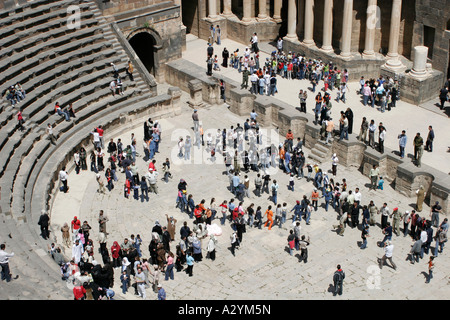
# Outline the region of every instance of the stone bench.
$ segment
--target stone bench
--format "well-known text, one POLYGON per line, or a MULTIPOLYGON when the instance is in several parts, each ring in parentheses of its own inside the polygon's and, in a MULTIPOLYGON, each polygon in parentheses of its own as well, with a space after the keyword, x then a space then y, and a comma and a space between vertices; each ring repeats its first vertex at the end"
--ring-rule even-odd
POLYGON ((102 34, 95 34, 95 29, 93 30, 89 30, 84 34, 86 38, 82 38, 71 42, 70 39, 61 38, 60 41, 61 46, 55 47, 54 48, 46 47, 42 43, 42 47, 47 49, 44 51, 40 51, 39 46, 31 48, 20 54, 12 61, 8 61, 0 65, 0 70, 3 74, 2 82, 10 81, 16 77, 22 72, 26 71, 48 60, 52 60, 56 61, 60 58, 63 58, 64 54, 70 53, 73 57, 73 52, 81 50, 84 52, 92 46, 95 46, 99 44, 108 44, 104 40, 102 34), (32 54, 33 49, 40 53, 36 55, 32 54), (26 56, 29 52, 30 56, 26 56))
MULTIPOLYGON (((109 76, 109 70, 104 69, 86 74, 84 76, 77 78, 77 81, 72 81, 58 88, 58 93, 56 94, 49 93, 39 99, 36 104, 26 110, 23 114, 36 123, 40 124, 47 120, 50 115, 54 114, 54 103, 59 100, 61 106, 75 102, 79 97, 91 95, 96 95, 96 91, 103 89, 108 89, 111 79, 109 76)), ((129 84, 124 84, 124 88, 135 86, 134 82, 129 84)))
POLYGON ((6 16, 6 12, 2 12, 2 19, 0 19, 0 28, 12 27, 17 27, 18 24, 29 23, 36 23, 36 19, 41 19, 47 13, 51 12, 56 11, 60 14, 67 11, 67 7, 71 5, 75 5, 82 6, 84 5, 82 0, 57 0, 55 1, 49 1, 45 4, 41 4, 37 2, 33 5, 23 6, 14 10, 10 10, 6 16), (60 8, 64 8, 60 10, 60 8), (13 15, 13 11, 15 11, 13 15))
POLYGON ((93 26, 99 23, 94 17, 93 19, 94 14, 90 11, 83 13, 82 19, 83 22, 78 29, 69 29, 66 25, 66 20, 51 20, 41 25, 39 25, 2 39, 3 50, 0 54, 0 59, 4 59, 9 56, 10 57, 17 53, 28 49, 40 43, 50 41, 59 37, 69 36, 70 34, 93 26))
MULTIPOLYGON (((24 108, 36 100, 38 96, 43 94, 41 86, 46 84, 53 80, 57 80, 57 78, 69 70, 76 70, 81 67, 95 63, 97 60, 101 61, 108 60, 109 62, 116 61, 116 58, 110 58, 116 55, 116 51, 112 49, 107 49, 100 52, 91 51, 92 54, 88 54, 80 58, 78 53, 74 53, 73 55, 64 57, 64 58, 57 61, 48 61, 40 65, 36 68, 23 73, 14 79, 17 82, 21 83, 27 93, 27 97, 19 105, 24 108), (37 88, 41 89, 37 92, 37 88), (36 76, 37 73, 41 74, 36 76)), ((5 108, 10 105, 10 101, 4 101, 2 105, 5 108)))

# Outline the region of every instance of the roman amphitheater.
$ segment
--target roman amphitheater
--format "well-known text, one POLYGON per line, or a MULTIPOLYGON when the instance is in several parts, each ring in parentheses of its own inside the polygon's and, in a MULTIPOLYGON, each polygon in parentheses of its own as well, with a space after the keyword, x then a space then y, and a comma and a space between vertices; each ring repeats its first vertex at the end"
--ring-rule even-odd
MULTIPOLYGON (((450 0, 124 0, 5 0, 0 2, 0 85, 2 96, 0 108, 0 241, 13 256, 9 260, 13 281, 1 283, 0 300, 73 300, 73 292, 49 252, 50 243, 60 246, 68 262, 73 252, 62 244, 60 226, 76 217, 92 226, 96 260, 100 263, 97 220, 99 209, 108 215, 108 248, 133 234, 141 234, 143 257, 149 257, 148 248, 155 220, 166 225, 166 214, 177 219, 175 244, 179 242, 179 229, 189 216, 175 208, 178 180, 185 179, 196 202, 215 197, 218 204, 234 196, 227 190, 229 183, 220 155, 213 164, 205 150, 192 148, 192 162, 178 161, 177 154, 178 136, 193 135, 191 114, 196 108, 206 133, 245 122, 253 109, 257 112, 260 125, 282 142, 289 129, 302 140, 307 161, 329 171, 333 152, 340 158, 336 181, 347 180, 350 189, 361 188, 364 205, 373 200, 379 208, 384 202, 403 211, 415 209, 417 189, 422 185, 426 192, 422 216, 428 217, 431 207, 438 201, 442 207, 441 222, 447 215, 450 203, 449 102, 442 111, 439 107, 439 92, 450 77, 450 0), (351 107, 354 113, 353 131, 348 140, 334 139, 330 145, 321 140, 320 126, 314 124, 314 96, 307 81, 278 78, 278 92, 276 96, 257 95, 241 87, 242 74, 230 66, 207 76, 206 56, 211 26, 221 27, 221 44, 214 43, 214 52, 221 62, 224 46, 232 53, 238 48, 243 53, 256 31, 262 61, 270 57, 279 38, 283 38, 283 50, 335 65, 349 73, 349 91, 346 103, 333 102, 332 114, 337 123, 341 110, 351 107), (141 176, 146 173, 148 165, 142 157, 143 123, 149 119, 160 121, 162 129, 160 149, 156 157, 159 172, 166 157, 171 159, 173 179, 166 183, 159 181, 159 194, 150 194, 150 202, 123 197, 124 174, 117 172, 116 189, 99 194, 95 173, 87 169, 76 175, 73 154, 83 146, 89 155, 93 148, 91 131, 100 125, 105 129, 105 141, 120 138, 128 145, 132 132, 137 140, 137 163, 141 176), (390 77, 400 82, 400 100, 392 111, 384 113, 362 105, 358 92, 360 76, 367 78, 390 77), (374 150, 358 139, 359 127, 363 116, 385 124, 388 134, 384 154, 374 150), (411 161, 414 135, 420 131, 425 139, 431 123, 436 133, 433 152, 425 152, 419 168, 411 161), (383 190, 369 190, 369 171, 376 164, 386 182, 383 190), (5 95, 9 87, 18 83, 25 89, 26 98, 13 105, 5 95), (110 85, 113 75, 112 62, 123 80, 123 95, 111 95, 110 85), (38 222, 43 210, 50 215, 50 238, 46 240, 41 236, 38 222), (398 155, 398 136, 403 128, 408 132, 407 156, 402 160, 398 155), (72 103, 76 117, 66 121, 53 110, 57 101, 64 109, 72 103), (298 112, 298 89, 309 90, 307 113, 298 112), (68 172, 69 193, 60 192, 59 172, 65 166, 68 172), (133 82, 125 75, 129 61, 134 66, 133 82), (47 137, 49 123, 57 140, 54 146, 47 137), (220 79, 225 83, 225 103, 221 95, 220 79), (18 121, 19 110, 25 120, 23 131, 18 121)), ((205 259, 195 264, 193 278, 176 271, 174 281, 161 281, 170 300, 336 299, 371 300, 383 299, 444 300, 450 298, 448 249, 438 256, 433 280, 426 284, 428 254, 414 266, 406 259, 413 243, 410 237, 394 236, 396 270, 386 266, 379 270, 377 261, 385 252, 375 244, 383 239, 382 229, 372 226, 367 250, 359 250, 361 232, 348 226, 344 237, 338 237, 332 228, 337 216, 321 208, 312 214, 311 225, 302 224, 302 232, 311 237, 308 263, 300 262, 285 249, 291 224, 290 215, 283 228, 247 228, 242 245, 233 257, 229 251, 231 230, 227 221, 218 242, 216 261, 205 259), (345 270, 344 296, 332 297, 332 279, 337 263, 345 270)), ((304 194, 311 195, 312 183, 297 179, 294 193, 286 189, 289 177, 281 172, 272 172, 280 183, 279 202, 288 202, 289 211, 304 194)), ((122 293, 117 269, 113 287, 116 299, 137 300, 131 288, 126 295, 122 293)), ((264 212, 271 201, 266 197, 257 198, 252 192, 244 204, 261 205, 264 212)), ((157 294, 147 288, 147 299, 156 300, 157 294)), ((207 241, 201 242, 205 257, 207 241)), ((252 191, 255 172, 250 177, 252 191)))

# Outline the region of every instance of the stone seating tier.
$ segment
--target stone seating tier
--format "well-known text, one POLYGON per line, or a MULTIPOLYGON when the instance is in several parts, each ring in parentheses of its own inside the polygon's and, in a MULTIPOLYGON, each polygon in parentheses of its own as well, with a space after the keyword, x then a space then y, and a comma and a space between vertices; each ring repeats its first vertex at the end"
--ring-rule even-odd
POLYGON ((89 6, 87 6, 84 11, 80 12, 81 16, 82 22, 79 28, 72 28, 74 29, 67 28, 67 20, 63 19, 57 15, 52 20, 43 20, 46 22, 38 25, 34 25, 30 28, 13 34, 7 37, 2 38, 0 42, 3 48, 2 52, 0 54, 0 58, 3 59, 8 56, 11 57, 16 52, 20 52, 32 47, 40 42, 45 42, 51 39, 65 36, 78 31, 81 29, 87 28, 98 23, 93 12, 89 11, 89 6))

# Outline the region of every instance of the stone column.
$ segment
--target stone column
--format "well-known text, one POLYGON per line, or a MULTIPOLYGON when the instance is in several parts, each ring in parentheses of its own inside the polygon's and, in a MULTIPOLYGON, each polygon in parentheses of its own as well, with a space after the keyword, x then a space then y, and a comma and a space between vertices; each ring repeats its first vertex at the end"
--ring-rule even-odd
POLYGON ((345 0, 344 4, 343 17, 342 41, 341 44, 341 57, 349 57, 351 54, 351 39, 352 29, 353 7, 353 0, 345 0))
POLYGON ((251 0, 243 0, 243 15, 242 22, 248 22, 252 21, 251 10, 251 0))
POLYGON ((415 77, 418 78, 423 78, 427 76, 427 63, 428 51, 428 47, 424 46, 418 46, 414 47, 414 56, 413 67, 411 70, 410 74, 415 77))
POLYGON ((294 40, 298 39, 297 38, 296 30, 297 20, 296 21, 297 13, 296 0, 289 0, 288 3, 288 20, 287 33, 286 38, 294 40))
POLYGON ((259 9, 258 20, 267 20, 268 18, 267 13, 266 0, 259 0, 259 9))
POLYGON ((208 0, 208 18, 210 18, 212 19, 217 17, 217 9, 216 0, 208 0))
POLYGON ((282 0, 274 0, 274 12, 273 19, 277 22, 281 22, 281 16, 282 0))
POLYGON ((323 31, 323 44, 321 49, 324 51, 328 52, 332 51, 332 36, 333 14, 332 12, 333 8, 333 0, 325 0, 324 5, 324 10, 323 31))
POLYGON ((304 34, 304 38, 303 43, 306 45, 311 46, 315 44, 313 38, 314 16, 314 0, 305 0, 305 10, 304 14, 305 20, 304 34))
POLYGON ((367 17, 366 23, 365 42, 365 48, 363 54, 363 56, 367 57, 371 57, 375 55, 374 48, 375 34, 376 26, 378 22, 377 19, 380 17, 377 17, 377 0, 368 0, 367 17))
POLYGON ((392 69, 397 69, 403 67, 402 63, 399 59, 398 50, 399 37, 400 31, 401 16, 401 12, 402 0, 393 0, 392 7, 390 27, 389 44, 387 58, 386 66, 392 69))
POLYGON ((223 0, 223 5, 224 7, 222 15, 223 13, 223 17, 224 16, 228 17, 233 15, 232 10, 231 0, 223 0))

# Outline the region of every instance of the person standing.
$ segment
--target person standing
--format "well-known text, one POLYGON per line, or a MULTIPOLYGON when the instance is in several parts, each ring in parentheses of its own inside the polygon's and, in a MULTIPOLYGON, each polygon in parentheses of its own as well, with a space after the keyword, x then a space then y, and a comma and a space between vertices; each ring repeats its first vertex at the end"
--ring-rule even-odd
POLYGON ((65 193, 67 193, 69 189, 67 182, 68 178, 68 173, 66 172, 66 168, 67 167, 63 166, 60 171, 59 174, 59 178, 63 186, 61 187, 63 188, 59 189, 65 193))
POLYGON ((390 216, 391 217, 393 218, 393 228, 394 232, 398 237, 400 234, 400 220, 402 219, 402 215, 396 206, 390 216))
POLYGON ((402 132, 399 136, 398 134, 399 144, 399 148, 400 158, 403 159, 405 154, 405 149, 407 142, 406 130, 402 130, 402 132))
POLYGON ((429 283, 433 277, 433 273, 435 265, 434 256, 430 256, 429 262, 427 263, 428 265, 428 277, 426 281, 426 283, 429 283))
POLYGON ((157 289, 158 287, 158 300, 166 300, 166 292, 162 286, 162 284, 158 284, 157 289))
POLYGON ((362 246, 361 244, 360 249, 364 249, 367 248, 367 237, 369 237, 369 227, 367 224, 362 231, 361 235, 362 241, 363 239, 362 246))
POLYGON ((377 189, 377 185, 379 174, 379 170, 378 166, 374 164, 372 169, 370 171, 369 175, 371 182, 370 190, 371 189, 375 190, 377 189))
POLYGON ((387 202, 386 204, 385 202, 379 211, 380 214, 381 212, 381 228, 384 229, 387 227, 388 218, 390 214, 389 209, 387 206, 387 202))
POLYGON ((248 87, 248 82, 250 73, 248 69, 246 68, 248 67, 245 67, 242 73, 242 80, 241 89, 247 89, 248 87))
POLYGON ((374 120, 371 120, 371 121, 368 127, 369 133, 369 139, 368 143, 370 147, 375 148, 375 132, 377 127, 376 126, 374 120))
POLYGON ((222 57, 223 59, 222 66, 225 68, 229 67, 228 66, 229 52, 225 46, 222 52, 222 57))
POLYGON ((419 132, 418 132, 415 137, 413 141, 414 151, 414 160, 418 160, 419 149, 423 146, 423 138, 421 137, 419 132))
POLYGON ((56 146, 56 138, 54 134, 53 133, 53 128, 51 124, 49 122, 47 125, 46 132, 48 136, 48 138, 54 146, 55 144, 56 146))
POLYGON ((447 87, 443 87, 440 91, 439 97, 440 101, 440 110, 443 110, 445 105, 445 102, 448 101, 448 94, 449 92, 447 87))
POLYGON ((46 241, 48 237, 49 239, 49 231, 48 229, 49 225, 49 221, 50 219, 46 210, 42 210, 41 213, 41 215, 39 219, 38 224, 40 226, 42 238, 43 237, 46 241))
POLYGON ((367 121, 366 117, 363 117, 360 129, 359 140, 360 141, 364 141, 365 144, 367 140, 367 133, 369 125, 368 121, 367 121))
POLYGON ((306 113, 306 105, 307 95, 307 91, 300 90, 299 94, 300 106, 300 112, 302 112, 306 113))
POLYGON ((388 259, 395 271, 397 268, 397 267, 393 261, 392 259, 394 247, 394 246, 389 240, 385 242, 384 247, 384 254, 382 258, 377 260, 379 260, 379 267, 381 270, 383 266, 386 262, 388 259))
POLYGON ((343 281, 345 278, 345 272, 342 270, 341 265, 338 264, 337 266, 337 270, 335 271, 333 276, 334 288, 333 296, 336 296, 337 294, 342 295, 343 291, 343 281))
POLYGON ((408 233, 408 226, 411 220, 411 218, 410 214, 408 210, 406 210, 402 218, 403 220, 403 233, 404 237, 406 237, 408 233))
MULTIPOLYGON (((12 280, 9 263, 9 258, 13 257, 14 256, 14 252, 8 253, 5 251, 6 247, 6 245, 1 243, 0 248, 0 256, 1 276, 1 281, 6 280, 6 282, 10 282, 12 280)), ((13 279, 16 279, 20 276, 16 275, 13 279)))
POLYGON ((143 272, 141 267, 139 267, 137 268, 137 272, 135 275, 136 285, 137 287, 138 295, 144 299, 145 301, 146 297, 146 292, 145 288, 146 282, 146 278, 144 272, 143 272))
POLYGON ((442 207, 440 206, 438 201, 437 200, 433 206, 432 206, 430 210, 431 222, 432 226, 433 226, 436 228, 440 227, 439 226, 439 215, 442 211, 442 207))
POLYGON ((430 129, 429 130, 426 141, 425 150, 429 152, 432 152, 433 146, 433 141, 435 137, 434 132, 434 131, 431 125, 430 125, 428 129, 430 129))
POLYGON ((331 159, 332 161, 332 172, 333 176, 336 176, 337 172, 337 167, 339 160, 336 154, 337 153, 334 153, 331 159))
POLYGON ((386 136, 386 130, 384 126, 381 126, 379 134, 379 152, 383 154, 384 152, 384 143, 386 136))
POLYGON ((423 204, 426 194, 426 193, 423 185, 420 185, 419 189, 416 192, 417 197, 416 204, 416 211, 421 213, 423 204))
POLYGON ((128 61, 128 65, 126 69, 126 73, 130 79, 130 81, 134 81, 133 73, 132 75, 134 68, 133 70, 133 66, 130 60, 128 61))
POLYGON ((305 263, 307 263, 308 255, 308 251, 307 247, 310 243, 310 240, 309 235, 307 239, 305 235, 302 235, 300 240, 299 245, 301 251, 300 258, 300 262, 302 261, 305 263))

